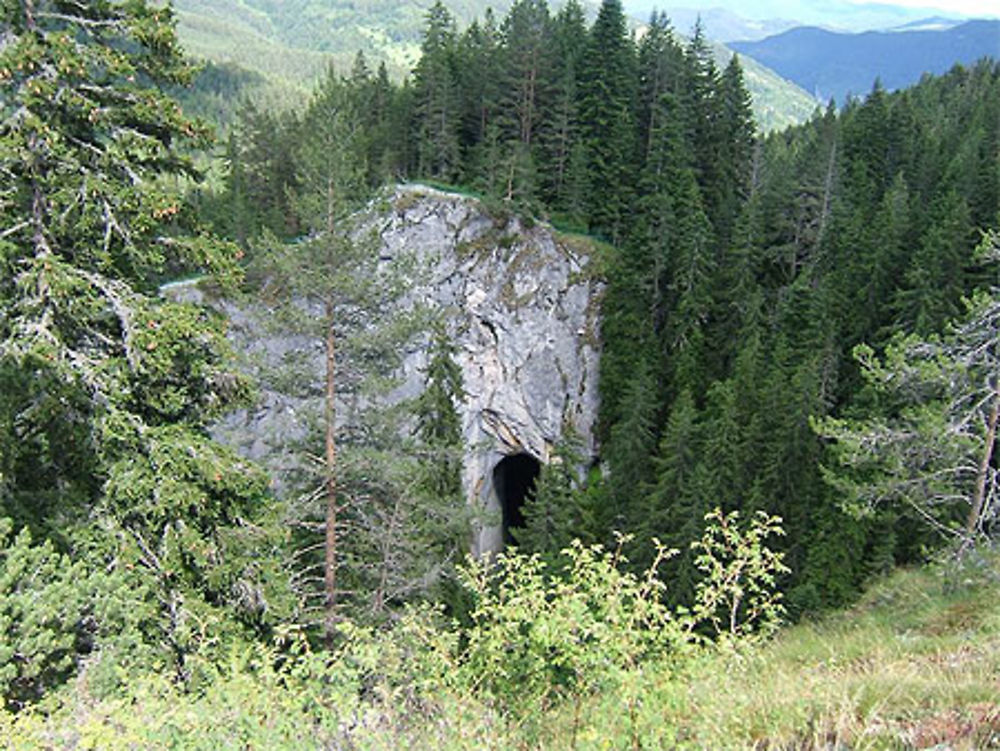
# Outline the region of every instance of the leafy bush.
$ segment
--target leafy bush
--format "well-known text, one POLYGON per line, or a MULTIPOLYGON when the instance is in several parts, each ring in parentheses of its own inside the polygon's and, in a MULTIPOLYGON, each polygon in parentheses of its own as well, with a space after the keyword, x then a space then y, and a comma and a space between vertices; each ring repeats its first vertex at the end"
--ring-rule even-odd
MULTIPOLYGON (((777 529, 777 519, 761 516, 742 526, 737 516, 714 512, 700 546, 702 567, 708 574, 697 609, 674 612, 663 603, 664 584, 657 575, 658 564, 673 552, 661 548, 649 569, 639 576, 628 572, 621 539, 616 551, 574 542, 551 562, 513 550, 489 560, 469 561, 460 570, 460 582, 471 604, 466 622, 445 619, 442 609, 427 604, 408 607, 383 627, 340 621, 333 642, 318 651, 302 627, 279 627, 273 646, 246 642, 211 619, 197 649, 187 653, 184 681, 166 667, 119 663, 119 683, 112 692, 95 679, 109 660, 87 664, 81 679, 54 695, 44 708, 29 707, 15 715, 0 711, 0 737, 11 738, 15 747, 134 748, 458 748, 563 746, 583 747, 680 745, 678 730, 659 721, 662 712, 684 705, 684 681, 714 659, 698 629, 735 606, 740 619, 725 643, 744 642, 752 627, 779 612, 772 584, 781 559, 764 548, 766 537, 777 529), (587 708, 598 706, 602 714, 590 717, 587 708)), ((25 533, 4 548, 4 593, 15 592, 22 611, 31 595, 48 604, 38 612, 55 612, 58 593, 77 581, 58 618, 40 620, 33 630, 47 634, 33 642, 51 645, 34 664, 47 666, 59 681, 69 674, 76 658, 72 631, 58 625, 85 620, 94 607, 85 571, 70 566, 48 546, 32 547, 25 533), (40 572, 25 584, 24 569, 40 572)), ((11 631, 10 621, 3 621, 7 643, 24 644, 29 635, 11 631)))
POLYGON ((468 685, 477 687, 507 711, 522 713, 547 706, 552 700, 579 692, 587 693, 616 686, 625 672, 636 667, 641 661, 681 651, 689 641, 685 628, 660 599, 664 586, 655 573, 659 562, 668 554, 664 549, 641 578, 623 571, 621 550, 609 551, 575 541, 561 553, 565 566, 548 566, 538 555, 500 554, 495 561, 471 561, 462 573, 465 586, 473 594, 472 624, 464 634, 461 667, 468 685))
POLYGON ((783 562, 783 553, 776 552, 765 546, 765 539, 773 535, 784 535, 780 518, 757 512, 746 526, 739 525, 739 511, 727 515, 716 509, 704 516, 708 523, 702 538, 691 546, 700 552, 695 559, 695 564, 705 577, 696 585, 696 603, 692 611, 695 622, 710 623, 716 636, 724 640, 745 639, 754 634, 767 636, 777 629, 785 612, 781 594, 776 587, 776 576, 789 571, 783 562))

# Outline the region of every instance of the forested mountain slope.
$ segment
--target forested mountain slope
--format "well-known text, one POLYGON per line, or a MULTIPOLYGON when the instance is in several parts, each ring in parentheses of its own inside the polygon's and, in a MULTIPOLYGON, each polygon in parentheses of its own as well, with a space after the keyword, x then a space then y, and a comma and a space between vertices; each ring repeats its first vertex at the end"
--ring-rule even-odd
MULTIPOLYGON (((459 183, 513 209, 542 215, 609 240, 603 331, 601 457, 610 470, 608 482, 589 489, 570 525, 552 538, 609 541, 612 529, 635 532, 633 559, 650 561, 654 536, 684 552, 666 564, 674 598, 689 599, 696 577, 689 543, 701 534, 704 514, 712 507, 765 510, 786 520, 789 601, 798 612, 845 602, 868 575, 894 563, 913 560, 942 539, 906 508, 892 507, 859 519, 845 512, 841 493, 826 483, 823 466, 835 463, 812 425, 825 416, 880 408, 851 353, 856 344, 883 346, 899 331, 931 336, 963 312, 962 298, 989 285, 990 271, 975 254, 981 231, 996 227, 1000 200, 996 155, 1000 141, 1000 71, 993 61, 962 68, 895 94, 879 89, 840 112, 830 108, 803 126, 757 139, 741 68, 735 63, 720 71, 703 36, 683 43, 659 16, 637 46, 632 45, 620 6, 608 1, 588 31, 582 11, 559 11, 551 22, 541 6, 519 3, 502 23, 521 32, 501 37, 487 24, 458 33, 443 6, 431 17, 413 83, 400 87, 362 70, 345 79, 330 79, 302 121, 248 111, 234 138, 230 191, 217 197, 222 223, 235 236, 251 236, 263 226, 290 236, 302 231, 293 200, 302 157, 324 109, 358 100, 366 178, 375 184, 389 176, 459 183)), ((952 506, 940 522, 945 529, 960 522, 961 512, 952 506)))
MULTIPOLYGON (((349 71, 358 52, 363 52, 373 69, 383 62, 394 80, 409 74, 419 58, 427 11, 425 4, 378 2, 355 4, 327 0, 310 3, 277 3, 260 0, 178 0, 179 34, 188 52, 218 65, 231 65, 270 78, 272 86, 249 85, 247 91, 268 91, 268 96, 286 105, 301 102, 304 93, 332 63, 341 74, 349 71), (280 93, 280 87, 298 88, 298 94, 280 93)), ((812 97, 756 61, 744 62, 758 122, 766 130, 806 121, 816 105, 812 97)), ((497 20, 503 16, 513 2, 488 3, 468 0, 446 3, 461 30, 477 19, 482 23, 489 7, 497 20)), ((722 66, 733 53, 720 45, 715 52, 722 66)), ((590 18, 597 12, 591 3, 582 4, 590 18)), ((691 30, 685 25, 676 29, 685 34, 691 30)), ((641 26, 648 16, 630 23, 641 26)))
MULTIPOLYGON (((384 60, 394 74, 407 73, 419 56, 420 34, 427 8, 415 2, 388 2, 383 0, 361 3, 350 3, 328 0, 321 2, 270 2, 266 0, 177 0, 180 37, 190 53, 208 59, 230 62, 288 81, 308 83, 318 77, 331 62, 341 70, 348 70, 356 53, 361 49, 373 61, 384 60)), ((488 3, 456 2, 449 6, 465 25, 486 10, 488 3)), ((496 9, 502 13, 510 3, 501 2, 496 9)))
MULTIPOLYGON (((1000 142, 1000 66, 985 61, 892 95, 880 89, 838 114, 832 108, 804 126, 766 138, 751 164, 738 213, 725 224, 709 209, 708 242, 693 243, 685 253, 659 251, 657 244, 625 243, 605 308, 603 394, 606 420, 605 453, 611 461, 614 493, 626 529, 642 528, 684 550, 705 507, 760 508, 782 515, 788 527, 789 600, 796 609, 843 601, 868 573, 913 558, 935 538, 917 511, 904 505, 880 507, 860 519, 844 513, 842 494, 825 484, 823 466, 835 464, 810 423, 823 415, 859 413, 889 418, 894 408, 867 385, 851 352, 864 341, 879 349, 899 331, 931 336, 963 312, 963 297, 988 286, 996 272, 974 253, 982 230, 997 227, 1000 193, 996 156, 1000 142)), ((683 224, 673 223, 668 233, 680 247, 698 236, 683 224)), ((953 506, 940 509, 942 530, 962 522, 962 510, 953 506)), ((691 575, 684 553, 671 564, 675 583, 691 575)))

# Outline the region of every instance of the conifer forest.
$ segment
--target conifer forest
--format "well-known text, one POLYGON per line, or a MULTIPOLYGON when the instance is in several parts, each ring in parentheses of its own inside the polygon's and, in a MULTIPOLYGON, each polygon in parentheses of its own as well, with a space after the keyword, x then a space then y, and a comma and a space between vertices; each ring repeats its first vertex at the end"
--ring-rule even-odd
POLYGON ((0 0, 0 748, 1000 748, 1000 473, 1000 60, 985 58, 906 88, 820 104, 806 123, 766 132, 756 123, 740 57, 721 62, 702 25, 680 30, 657 11, 637 30, 619 2, 519 0, 461 27, 441 0, 426 10, 419 60, 404 79, 360 53, 349 70, 329 68, 306 97, 282 108, 251 96, 218 95, 227 70, 191 61, 178 39, 172 3, 149 0, 0 0), (568 431, 533 481, 501 554, 469 557, 477 510, 463 494, 462 373, 448 328, 428 310, 404 310, 412 267, 391 271, 357 222, 401 182, 474 198, 488 215, 544 226, 589 248, 588 274, 600 282, 599 409, 590 444, 568 431), (281 472, 219 440, 216 425, 279 387, 313 406, 281 472), (225 314, 236 306, 264 308, 289 339, 322 354, 323 370, 249 368, 225 314), (377 395, 414 346, 427 352, 420 395, 386 407, 377 395), (198 287, 197 301, 162 291, 178 280, 198 287))

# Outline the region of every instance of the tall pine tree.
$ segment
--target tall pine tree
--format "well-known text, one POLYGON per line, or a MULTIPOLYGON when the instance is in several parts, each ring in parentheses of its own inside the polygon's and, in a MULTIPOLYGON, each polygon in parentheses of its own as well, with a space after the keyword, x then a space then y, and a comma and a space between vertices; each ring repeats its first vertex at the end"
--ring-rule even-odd
POLYGON ((589 189, 587 209, 591 231, 619 241, 624 235, 633 194, 636 157, 634 117, 636 94, 636 55, 633 42, 628 30, 620 0, 604 0, 596 20, 590 31, 580 73, 580 117, 587 157, 589 189))
POLYGON ((456 35, 454 18, 441 1, 437 0, 428 12, 420 59, 414 71, 415 117, 414 125, 417 139, 418 170, 421 174, 445 180, 452 180, 458 175, 460 167, 459 131, 461 119, 457 74, 455 69, 456 35))

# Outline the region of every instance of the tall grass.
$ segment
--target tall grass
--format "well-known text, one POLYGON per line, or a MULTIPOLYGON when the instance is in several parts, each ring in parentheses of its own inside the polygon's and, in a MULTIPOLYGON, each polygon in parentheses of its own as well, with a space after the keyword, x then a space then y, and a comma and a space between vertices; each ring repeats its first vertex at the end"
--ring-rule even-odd
POLYGON ((359 631, 350 634, 350 646, 331 656, 302 649, 294 658, 253 647, 235 648, 229 661, 205 666, 198 685, 183 690, 162 675, 129 677, 124 693, 101 698, 88 685, 86 672, 50 706, 16 715, 0 712, 0 747, 99 749, 306 749, 311 748, 412 749, 660 749, 980 749, 1000 747, 1000 561, 995 555, 959 567, 942 565, 894 573, 873 585, 855 607, 820 620, 787 628, 768 642, 703 647, 678 654, 662 653, 613 673, 615 681, 569 684, 558 692, 512 692, 503 702, 476 688, 476 677, 449 662, 455 653, 454 635, 420 614, 393 632, 359 631))
MULTIPOLYGON (((603 695, 589 702, 582 713, 589 721, 576 748, 591 748, 639 746, 644 748, 793 749, 1000 748, 1000 562, 996 558, 949 572, 944 566, 898 572, 874 585, 852 610, 786 629, 768 644, 757 647, 705 653, 679 677, 662 678, 654 668, 643 675, 639 718, 624 711, 619 697, 603 695)), ((553 726, 546 745, 560 747, 577 717, 563 712, 553 726)))

